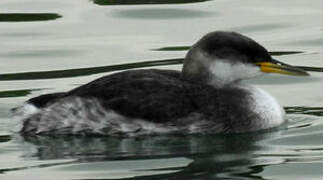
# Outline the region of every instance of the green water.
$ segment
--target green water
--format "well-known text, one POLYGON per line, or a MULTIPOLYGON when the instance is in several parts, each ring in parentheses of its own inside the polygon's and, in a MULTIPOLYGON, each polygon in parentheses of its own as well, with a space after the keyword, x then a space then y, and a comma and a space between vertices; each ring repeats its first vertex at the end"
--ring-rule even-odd
POLYGON ((292 0, 278 1, 252 0, 248 1, 228 0, 167 1, 141 0, 134 1, 80 0, 61 1, 53 0, 1 0, 0 5, 0 62, 0 179, 16 180, 21 179, 160 179, 323 179, 323 98, 322 91, 323 43, 322 0, 305 1, 292 0), (294 77, 274 75, 261 77, 248 82, 269 92, 278 99, 288 113, 288 123, 276 131, 225 136, 215 135, 173 136, 162 136, 127 138, 103 137, 22 137, 14 132, 20 124, 11 116, 10 109, 19 106, 28 99, 44 93, 66 91, 102 76, 118 71, 137 68, 181 69, 181 64, 188 48, 204 34, 215 30, 230 30, 239 32, 251 37, 265 46, 275 58, 287 63, 302 67, 311 73, 311 77, 294 77))

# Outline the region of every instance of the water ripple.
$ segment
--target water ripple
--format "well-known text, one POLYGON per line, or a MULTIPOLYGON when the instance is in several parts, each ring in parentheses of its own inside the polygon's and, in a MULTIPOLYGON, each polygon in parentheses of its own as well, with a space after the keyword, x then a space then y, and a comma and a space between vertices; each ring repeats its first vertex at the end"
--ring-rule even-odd
POLYGON ((108 5, 135 5, 152 4, 180 4, 195 3, 208 1, 210 0, 90 0, 93 1, 95 4, 103 6, 108 5))
POLYGON ((165 8, 155 8, 153 9, 141 8, 139 9, 119 10, 117 10, 113 11, 113 15, 117 18, 139 19, 152 19, 165 20, 174 19, 191 18, 204 17, 212 15, 216 15, 216 14, 212 12, 212 13, 205 11, 195 10, 185 9, 165 8))
POLYGON ((54 20, 62 17, 61 15, 54 13, 0 13, 0 22, 20 22, 37 21, 43 21, 54 20))

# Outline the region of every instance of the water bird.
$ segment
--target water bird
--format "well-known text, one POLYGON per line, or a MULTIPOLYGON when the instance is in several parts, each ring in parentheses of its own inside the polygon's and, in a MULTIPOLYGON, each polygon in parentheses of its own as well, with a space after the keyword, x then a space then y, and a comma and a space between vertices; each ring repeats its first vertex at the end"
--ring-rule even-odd
POLYGON ((42 95, 28 100, 24 105, 24 111, 28 115, 22 116, 23 121, 20 133, 24 135, 60 134, 69 135, 124 135, 179 134, 206 133, 239 133, 255 131, 277 127, 285 122, 284 116, 285 112, 273 96, 259 88, 244 83, 243 80, 252 78, 268 73, 277 73, 291 75, 305 76, 310 75, 303 70, 273 59, 265 48, 252 39, 236 32, 216 31, 205 35, 191 47, 185 58, 182 71, 154 69, 145 69, 129 70, 108 75, 66 92, 42 95))

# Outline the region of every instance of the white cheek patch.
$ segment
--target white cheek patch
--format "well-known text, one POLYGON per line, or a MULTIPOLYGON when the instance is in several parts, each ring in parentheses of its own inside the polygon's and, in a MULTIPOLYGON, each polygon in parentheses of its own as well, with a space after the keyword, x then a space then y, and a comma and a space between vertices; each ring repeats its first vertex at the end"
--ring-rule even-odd
POLYGON ((228 62, 224 62, 227 60, 218 60, 216 61, 211 63, 210 67, 209 65, 209 70, 213 76, 210 80, 212 85, 221 86, 225 85, 238 80, 249 79, 257 76, 263 74, 258 66, 254 66, 250 64, 242 63, 237 63, 233 64, 228 62))

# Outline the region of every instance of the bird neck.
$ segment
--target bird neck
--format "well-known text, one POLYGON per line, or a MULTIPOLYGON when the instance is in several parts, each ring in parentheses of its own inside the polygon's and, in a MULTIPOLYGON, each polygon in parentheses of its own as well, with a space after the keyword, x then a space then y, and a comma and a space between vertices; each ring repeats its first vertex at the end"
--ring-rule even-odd
POLYGON ((214 78, 216 79, 211 79, 206 83, 209 85, 217 89, 230 88, 238 87, 247 85, 243 83, 239 80, 235 81, 223 81, 222 79, 218 79, 214 78))

